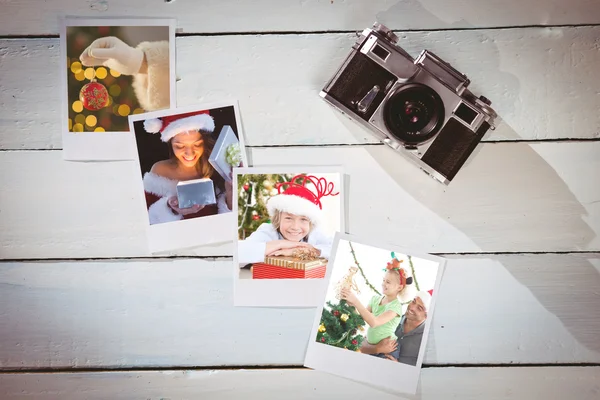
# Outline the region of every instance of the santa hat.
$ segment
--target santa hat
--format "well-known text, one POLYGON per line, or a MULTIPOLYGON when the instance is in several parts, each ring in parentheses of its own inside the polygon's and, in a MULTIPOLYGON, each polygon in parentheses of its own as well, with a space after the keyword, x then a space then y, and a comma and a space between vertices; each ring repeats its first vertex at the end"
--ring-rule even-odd
POLYGON ((322 214, 322 205, 320 199, 325 196, 337 196, 339 192, 333 194, 334 187, 333 183, 327 182, 325 178, 318 178, 314 176, 309 176, 302 174, 292 178, 290 182, 277 183, 278 194, 270 198, 267 203, 267 210, 272 217, 276 211, 285 212, 306 217, 310 219, 311 223, 315 226, 321 222, 322 214), (312 183, 317 192, 310 191, 306 186, 307 183, 312 183), (299 179, 303 179, 300 184, 294 183, 299 179), (289 187, 282 192, 282 187, 286 185, 289 187))
POLYGON ((144 121, 144 129, 149 133, 160 133, 162 142, 167 142, 179 133, 195 130, 209 132, 213 132, 215 126, 213 118, 209 114, 208 110, 204 110, 181 114, 171 115, 160 118, 149 119, 144 121))
POLYGON ((432 294, 433 290, 434 289, 427 291, 418 291, 414 298, 419 297, 423 303, 424 306, 426 311, 429 311, 430 306, 432 298, 432 294))

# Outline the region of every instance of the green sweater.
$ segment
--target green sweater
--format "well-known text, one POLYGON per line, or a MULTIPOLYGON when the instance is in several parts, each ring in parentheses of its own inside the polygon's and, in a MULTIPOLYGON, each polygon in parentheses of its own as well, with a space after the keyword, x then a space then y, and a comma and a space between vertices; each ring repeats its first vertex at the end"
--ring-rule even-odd
POLYGON ((389 321, 382 325, 375 327, 369 327, 367 331, 367 341, 371 344, 377 344, 383 339, 389 337, 395 340, 397 339, 395 331, 400 322, 402 314, 402 304, 396 299, 389 303, 382 305, 380 304, 384 297, 385 296, 374 296, 369 303, 373 314, 376 317, 382 314, 386 311, 390 310, 396 313, 397 315, 389 321))

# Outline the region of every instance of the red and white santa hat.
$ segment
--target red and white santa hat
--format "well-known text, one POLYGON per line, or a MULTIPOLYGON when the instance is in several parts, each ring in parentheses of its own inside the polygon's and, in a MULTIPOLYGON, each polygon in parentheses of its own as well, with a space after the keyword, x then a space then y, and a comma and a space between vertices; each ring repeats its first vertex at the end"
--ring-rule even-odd
POLYGON ((267 208, 269 215, 273 216, 276 210, 302 216, 309 218, 313 226, 320 225, 322 218, 322 205, 320 199, 325 196, 337 196, 339 192, 333 193, 334 187, 333 182, 327 182, 326 178, 321 178, 300 174, 292 178, 290 182, 277 183, 278 194, 270 198, 267 203, 267 208), (312 191, 305 185, 312 183, 316 192, 312 191), (282 192, 284 185, 289 187, 282 192), (298 179, 302 179, 301 183, 296 183, 298 179))
POLYGON ((179 133, 196 130, 207 132, 213 132, 215 125, 213 118, 209 114, 209 110, 204 110, 181 114, 171 115, 160 118, 149 119, 144 121, 144 129, 149 133, 160 133, 162 142, 167 142, 179 133))
POLYGON ((416 293, 415 298, 419 297, 423 303, 424 306, 426 311, 429 311, 432 298, 432 294, 433 290, 434 289, 427 291, 420 291, 416 293))

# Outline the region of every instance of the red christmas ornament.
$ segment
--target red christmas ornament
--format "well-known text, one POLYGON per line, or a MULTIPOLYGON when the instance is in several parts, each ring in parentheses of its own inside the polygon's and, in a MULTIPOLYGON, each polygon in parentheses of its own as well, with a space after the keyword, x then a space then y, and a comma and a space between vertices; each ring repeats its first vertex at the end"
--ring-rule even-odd
POLYGON ((244 184, 243 187, 244 191, 248 191, 249 190, 249 186, 248 184, 244 184))
POLYGON ((255 221, 260 219, 261 217, 258 215, 253 215, 252 217, 253 221, 254 219, 255 221))
POLYGON ((79 98, 82 103, 84 108, 91 111, 96 111, 108 106, 109 102, 109 95, 107 90, 105 86, 93 80, 89 83, 88 83, 81 88, 79 98))
POLYGON ((351 341, 352 345, 357 345, 358 343, 359 342, 355 339, 354 339, 351 341))
POLYGON ((337 317, 337 315, 338 317, 340 313, 338 312, 340 311, 335 310, 333 311, 333 315, 337 317))
POLYGON ((325 342, 325 338, 323 336, 321 339, 321 342, 325 343, 323 342, 325 342))

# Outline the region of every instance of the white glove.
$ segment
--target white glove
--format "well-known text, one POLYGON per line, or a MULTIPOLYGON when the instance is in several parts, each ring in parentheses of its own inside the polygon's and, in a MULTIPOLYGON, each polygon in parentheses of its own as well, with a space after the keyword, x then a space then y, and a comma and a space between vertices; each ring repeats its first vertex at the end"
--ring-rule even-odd
POLYGON ((105 37, 94 40, 91 45, 86 48, 80 56, 80 60, 84 66, 97 66, 102 65, 119 72, 124 75, 133 75, 138 73, 143 62, 144 56, 143 51, 132 47, 128 45, 116 37, 105 37))

